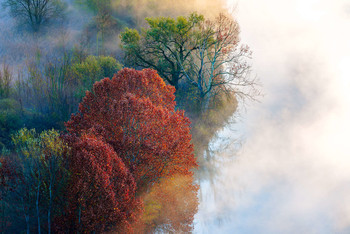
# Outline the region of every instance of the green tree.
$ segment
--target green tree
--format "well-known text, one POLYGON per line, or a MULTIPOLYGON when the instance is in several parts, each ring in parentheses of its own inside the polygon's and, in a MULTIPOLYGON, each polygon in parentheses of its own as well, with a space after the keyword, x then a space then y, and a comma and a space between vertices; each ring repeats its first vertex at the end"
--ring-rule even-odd
POLYGON ((179 85, 179 81, 184 78, 184 74, 189 67, 189 59, 192 52, 197 49, 198 45, 195 43, 197 35, 196 30, 204 20, 204 16, 194 13, 187 17, 179 17, 176 19, 163 17, 155 18, 146 18, 149 28, 143 28, 140 34, 136 29, 127 29, 121 33, 121 46, 125 53, 125 59, 127 64, 129 65, 155 69, 166 81, 177 89, 179 85))
MULTIPOLYGON (((17 100, 23 110, 27 114, 24 122, 27 127, 35 128, 39 131, 52 128, 58 129, 62 129, 64 121, 67 121, 72 113, 77 111, 78 105, 87 90, 91 89, 95 81, 99 81, 105 77, 110 77, 123 67, 114 58, 107 56, 91 56, 85 57, 68 52, 61 57, 44 59, 27 63, 27 68, 28 72, 22 74, 20 73, 14 85, 14 92, 17 100)), ((0 119, 1 117, 1 103, 0 101, 0 119)), ((1 118, 0 120, 0 128, 1 126, 1 118)))
POLYGON ((83 62, 76 63, 71 66, 71 83, 75 88, 75 93, 77 100, 76 107, 78 104, 85 95, 85 92, 92 89, 94 83, 101 80, 106 77, 111 77, 119 71, 123 66, 113 58, 108 56, 88 56, 83 62))
MULTIPOLYGON (((29 130, 24 128, 14 134, 12 138, 16 154, 13 158, 7 157, 0 158, 4 162, 8 165, 13 165, 10 170, 2 171, 4 180, 8 182, 8 178, 12 178, 11 182, 7 185, 7 196, 3 198, 8 205, 12 206, 12 222, 21 224, 24 217, 25 220, 27 234, 32 230, 37 230, 38 233, 45 232, 51 233, 52 217, 60 215, 64 207, 64 202, 61 197, 68 175, 63 155, 68 152, 68 146, 61 140, 59 132, 52 130, 44 131, 39 134, 33 129, 29 130)), ((19 233, 24 231, 21 226, 13 227, 13 232, 19 233)))
MULTIPOLYGON (((160 17, 158 18, 146 18, 150 28, 143 28, 140 33, 134 29, 126 29, 121 35, 121 46, 125 53, 126 62, 130 65, 155 69, 167 81, 177 89, 177 101, 182 100, 186 102, 190 101, 193 109, 197 109, 201 112, 206 112, 214 102, 215 96, 225 93, 243 97, 253 97, 255 94, 255 80, 250 78, 249 74, 250 70, 250 65, 246 62, 250 57, 251 53, 248 46, 242 45, 240 43, 238 23, 231 17, 221 13, 215 20, 205 20, 203 15, 193 13, 187 17, 178 17, 177 19, 160 17)), ((184 104, 180 101, 180 105, 184 104)))

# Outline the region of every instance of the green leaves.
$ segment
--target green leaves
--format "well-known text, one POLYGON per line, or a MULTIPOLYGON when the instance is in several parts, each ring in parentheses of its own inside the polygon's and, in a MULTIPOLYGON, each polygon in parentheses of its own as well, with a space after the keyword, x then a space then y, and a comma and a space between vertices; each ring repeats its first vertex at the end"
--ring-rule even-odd
POLYGON ((187 107, 187 101, 193 100, 187 109, 196 115, 203 114, 216 103, 214 98, 223 95, 233 95, 242 94, 242 96, 251 97, 251 93, 240 90, 240 87, 249 87, 255 90, 254 85, 254 80, 248 78, 250 67, 244 59, 249 58, 250 53, 249 49, 239 49, 239 30, 238 23, 230 16, 220 13, 216 19, 209 20, 205 20, 204 16, 195 12, 186 17, 182 16, 175 18, 166 17, 146 18, 149 27, 141 29, 141 33, 131 29, 126 29, 122 34, 121 41, 125 54, 125 58, 127 65, 155 69, 163 79, 176 88, 177 92, 177 100, 180 100, 180 106, 187 107))
POLYGON ((137 30, 135 29, 126 28, 120 35, 121 41, 122 39, 123 44, 121 44, 122 48, 125 49, 131 48, 139 43, 141 37, 137 30))
POLYGON ((51 218, 60 216, 65 206, 64 201, 61 197, 66 187, 66 182, 69 175, 65 161, 66 155, 69 151, 67 144, 61 139, 58 131, 54 130, 49 130, 38 133, 33 129, 23 128, 11 136, 16 151, 12 154, 0 157, 0 161, 5 165, 0 169, 0 185, 2 180, 6 182, 6 187, 0 188, 4 194, 3 201, 10 205, 12 211, 19 222, 25 222, 22 220, 25 216, 28 231, 31 225, 27 217, 34 217, 38 220, 37 227, 42 226, 50 230, 52 225, 51 218))
POLYGON ((19 131, 12 135, 12 140, 16 150, 19 155, 23 155, 27 158, 33 159, 37 158, 42 160, 49 157, 54 156, 62 157, 67 150, 67 145, 60 138, 60 133, 53 129, 44 131, 39 134, 33 129, 22 128, 19 131))
POLYGON ((75 86, 77 90, 75 94, 80 101, 85 94, 86 90, 91 90, 94 83, 97 81, 101 80, 106 77, 112 77, 116 72, 122 68, 122 65, 115 60, 114 58, 106 56, 88 56, 83 62, 76 63, 71 66, 71 81, 75 86))
POLYGON ((176 19, 168 17, 146 18, 149 28, 142 28, 141 33, 135 30, 127 28, 124 32, 121 33, 121 46, 125 53, 125 59, 128 65, 133 65, 149 68, 156 69, 160 75, 172 85, 178 88, 178 83, 184 76, 184 68, 187 69, 188 65, 188 55, 195 45, 193 44, 196 32, 204 18, 203 16, 194 13, 187 17, 180 16, 176 19))

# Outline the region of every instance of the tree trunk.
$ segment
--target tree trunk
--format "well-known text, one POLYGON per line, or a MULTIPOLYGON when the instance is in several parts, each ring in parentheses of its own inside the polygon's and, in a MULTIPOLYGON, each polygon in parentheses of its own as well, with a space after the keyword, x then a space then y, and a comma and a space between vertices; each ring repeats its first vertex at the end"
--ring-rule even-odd
POLYGON ((51 215, 52 199, 52 181, 50 181, 49 192, 49 201, 48 216, 48 234, 51 234, 51 215))
POLYGON ((37 212, 38 229, 38 233, 41 234, 40 221, 39 203, 40 189, 40 185, 41 181, 40 183, 41 177, 39 172, 39 182, 37 190, 36 208, 37 212))
POLYGON ((205 94, 204 93, 200 93, 201 111, 202 114, 205 114, 209 108, 211 92, 209 92, 205 94))
POLYGON ((26 213, 26 211, 23 198, 21 198, 22 201, 22 205, 25 218, 26 224, 27 234, 31 233, 30 232, 29 219, 29 214, 26 213))

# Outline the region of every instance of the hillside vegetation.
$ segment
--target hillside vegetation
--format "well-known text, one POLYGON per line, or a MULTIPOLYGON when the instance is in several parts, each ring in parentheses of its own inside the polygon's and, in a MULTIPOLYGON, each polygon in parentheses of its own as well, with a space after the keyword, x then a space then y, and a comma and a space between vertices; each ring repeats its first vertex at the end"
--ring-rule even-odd
POLYGON ((111 232, 115 233, 190 232, 193 227, 193 220, 198 208, 197 186, 193 175, 197 168, 204 166, 203 152, 208 150, 209 142, 228 121, 236 110, 238 103, 246 98, 254 99, 258 92, 255 88, 256 82, 250 75, 250 67, 248 60, 251 56, 250 48, 240 42, 238 22, 227 13, 221 1, 175 1, 131 0, 77 0, 73 1, 53 0, 1 0, 3 10, 1 19, 0 50, 1 59, 0 81, 0 231, 6 233, 38 232, 51 233, 64 233, 111 232), (214 5, 218 12, 209 11, 214 5))

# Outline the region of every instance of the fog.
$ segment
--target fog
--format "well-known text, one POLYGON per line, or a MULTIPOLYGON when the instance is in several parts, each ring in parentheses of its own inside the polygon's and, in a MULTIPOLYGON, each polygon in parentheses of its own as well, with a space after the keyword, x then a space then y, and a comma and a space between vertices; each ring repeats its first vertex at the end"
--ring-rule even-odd
MULTIPOLYGON (((232 143, 223 152, 217 153, 214 168, 221 168, 214 179, 201 181, 200 208, 195 220, 195 233, 350 233, 350 159, 349 155, 350 147, 350 96, 349 92, 350 84, 350 3, 346 0, 293 0, 229 0, 229 4, 235 8, 234 13, 240 25, 242 42, 248 44, 253 52, 252 66, 254 75, 258 77, 263 85, 260 102, 247 103, 235 117, 235 124, 220 132, 219 137, 230 137, 232 143), (237 143, 242 142, 241 146, 237 148, 237 143)), ((66 21, 49 29, 46 34, 38 38, 19 28, 5 9, 0 14, 0 62, 9 63, 18 70, 24 69, 26 58, 36 58, 38 49, 42 50, 44 54, 55 56, 55 52, 81 44, 84 28, 93 19, 93 14, 69 2, 66 21)), ((132 1, 116 0, 114 4, 127 14, 131 12, 136 16, 132 26, 143 26, 145 16, 169 15, 174 16, 188 13, 196 9, 209 17, 222 10, 222 0, 196 0, 182 1, 166 0, 160 4, 156 1, 132 1)), ((119 49, 117 34, 106 47, 112 51, 119 49)), ((219 138, 211 147, 222 149, 222 138, 219 138)), ((94 36, 91 43, 91 51, 95 53, 94 36)), ((127 22, 128 16, 120 15, 127 22)), ((113 56, 117 54, 109 51, 113 56)))
MULTIPOLYGON (((34 58, 39 50, 42 57, 58 57, 74 47, 84 50, 90 54, 98 54, 103 52, 96 50, 96 34, 98 33, 94 27, 95 13, 80 1, 76 0, 61 0, 66 6, 64 13, 59 19, 54 19, 46 25, 42 25, 40 33, 33 33, 28 25, 23 22, 17 21, 11 16, 9 8, 3 6, 6 0, 0 0, 0 42, 0 63, 5 63, 11 65, 13 70, 21 70, 25 65, 26 60, 34 58)), ((205 15, 208 19, 217 16, 219 12, 225 11, 225 0, 163 0, 161 4, 154 0, 111 0, 112 15, 117 19, 117 26, 108 29, 108 37, 104 43, 104 54, 113 56, 121 61, 119 32, 125 27, 138 28, 147 26, 146 17, 156 17, 161 16, 176 17, 182 15, 186 16, 195 11, 205 15)))
POLYGON ((240 112, 240 123, 230 127, 238 130, 232 134, 229 129, 219 134, 230 135, 234 139, 240 138, 244 143, 237 153, 232 147, 217 156, 222 158, 222 169, 217 178, 215 189, 206 181, 202 181, 201 205, 196 218, 195 233, 350 233, 350 145, 348 141, 350 137, 350 74, 349 70, 350 64, 350 2, 343 0, 328 1, 322 0, 293 1, 281 0, 245 0, 229 2, 237 6, 235 14, 240 24, 242 41, 250 46, 253 52, 253 73, 257 75, 263 85, 262 91, 265 95, 260 98, 260 103, 252 103, 240 112))

